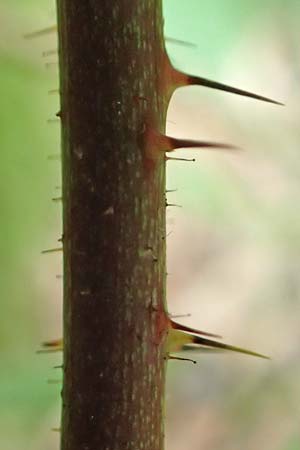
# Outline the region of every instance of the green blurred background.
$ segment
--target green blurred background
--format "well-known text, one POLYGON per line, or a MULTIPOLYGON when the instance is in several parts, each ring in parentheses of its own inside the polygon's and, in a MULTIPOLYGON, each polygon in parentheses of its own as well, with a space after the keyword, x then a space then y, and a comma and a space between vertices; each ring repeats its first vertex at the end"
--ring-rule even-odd
MULTIPOLYGON (((167 450, 230 450, 234 449, 295 450, 300 449, 299 426, 299 364, 300 224, 297 208, 300 191, 299 132, 300 68, 300 1, 259 0, 164 0, 166 36, 195 43, 197 48, 168 44, 168 50, 174 64, 183 70, 257 92, 286 102, 285 109, 198 87, 185 88, 176 92, 169 108, 168 133, 177 136, 233 142, 244 150, 236 153, 181 151, 177 156, 197 157, 195 163, 172 161, 168 163, 168 189, 179 189, 168 198, 184 207, 168 209, 168 298, 170 313, 192 315, 181 320, 188 324, 222 334, 226 341, 266 353, 273 357, 271 362, 238 355, 199 355, 197 366, 187 363, 171 362, 169 368, 167 403, 167 450)), ((59 420, 60 372, 51 367, 61 362, 61 355, 36 355, 41 341, 61 335, 61 264, 61 254, 41 255, 41 249, 56 247, 61 230, 60 204, 50 200, 60 195, 60 164, 53 156, 59 152, 59 125, 49 121, 58 110, 58 98, 47 91, 58 87, 56 56, 43 57, 42 52, 56 47, 56 37, 52 35, 29 41, 23 38, 23 33, 55 24, 55 7, 49 0, 29 0, 25 2, 0 0, 1 22, 1 80, 0 141, 2 145, 1 182, 1 270, 2 312, 1 317, 0 447, 9 450, 58 448, 59 435, 49 429, 59 426, 59 420)))

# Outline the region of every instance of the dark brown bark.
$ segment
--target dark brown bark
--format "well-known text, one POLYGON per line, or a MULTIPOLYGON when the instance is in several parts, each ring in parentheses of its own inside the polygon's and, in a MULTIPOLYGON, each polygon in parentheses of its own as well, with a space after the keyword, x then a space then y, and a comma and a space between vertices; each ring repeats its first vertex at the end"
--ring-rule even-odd
POLYGON ((166 104, 160 90, 162 84, 160 66, 163 53, 162 14, 161 0, 58 0, 58 22, 61 102, 63 181, 64 307, 64 369, 62 423, 62 450, 163 450, 163 431, 165 367, 164 351, 165 337, 165 161, 164 154, 159 152, 155 158, 147 154, 146 131, 149 123, 162 133, 164 127, 166 104))

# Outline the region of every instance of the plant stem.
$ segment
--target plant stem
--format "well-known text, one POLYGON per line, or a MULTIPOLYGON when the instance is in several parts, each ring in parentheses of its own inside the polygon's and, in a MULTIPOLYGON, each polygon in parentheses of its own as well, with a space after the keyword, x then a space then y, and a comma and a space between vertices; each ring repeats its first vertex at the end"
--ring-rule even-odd
POLYGON ((162 153, 155 162, 146 158, 144 133, 149 117, 160 132, 164 131, 166 101, 160 89, 160 62, 164 50, 162 10, 161 0, 58 0, 58 21, 62 138, 64 283, 64 362, 62 422, 62 450, 163 450, 165 363, 164 348, 166 335, 165 276, 165 159, 162 153))

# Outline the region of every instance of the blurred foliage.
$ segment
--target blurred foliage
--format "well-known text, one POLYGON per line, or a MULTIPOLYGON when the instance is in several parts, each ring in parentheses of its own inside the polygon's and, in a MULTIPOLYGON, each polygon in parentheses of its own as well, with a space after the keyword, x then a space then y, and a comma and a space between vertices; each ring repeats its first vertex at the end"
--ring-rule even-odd
MULTIPOLYGON (((44 432, 43 440, 47 441, 48 430, 58 423, 58 416, 52 424, 52 418, 45 419, 57 405, 59 390, 46 384, 47 377, 52 376, 51 359, 46 360, 36 355, 40 341, 51 336, 58 328, 60 310, 56 308, 60 303, 60 288, 55 277, 55 267, 52 262, 48 263, 40 253, 42 249, 53 244, 60 231, 60 213, 57 205, 52 204, 50 199, 56 195, 55 186, 60 184, 59 164, 46 161, 48 155, 59 151, 58 127, 46 122, 56 111, 58 101, 47 94, 48 90, 57 84, 55 75, 45 69, 41 53, 41 43, 24 40, 23 34, 43 24, 43 13, 40 2, 34 1, 23 3, 1 2, 1 58, 0 91, 2 106, 0 113, 1 142, 2 154, 0 176, 1 232, 0 236, 1 260, 1 314, 0 343, 2 355, 0 393, 0 424, 1 446, 6 449, 37 448, 43 442, 39 442, 42 427, 44 432), (40 444, 35 446, 35 440, 40 444)), ((49 3, 44 2, 44 8, 49 10, 49 3)))
POLYGON ((184 70, 261 93, 285 102, 286 108, 278 108, 227 94, 196 88, 178 90, 169 109, 168 131, 174 135, 232 142, 244 150, 234 153, 207 152, 199 154, 181 151, 178 156, 196 157, 196 164, 168 162, 168 188, 179 189, 171 198, 184 207, 168 212, 170 231, 168 257, 168 294, 170 310, 176 313, 192 313, 186 323, 220 333, 229 341, 258 349, 273 357, 271 364, 262 364, 258 361, 227 356, 199 356, 199 368, 170 365, 168 404, 168 447, 173 450, 188 449, 222 450, 263 448, 269 450, 280 450, 299 447, 298 379, 299 375, 298 322, 300 287, 298 272, 300 261, 300 223, 296 206, 300 194, 299 183, 299 37, 298 24, 300 3, 295 1, 212 1, 182 3, 166 0, 166 34, 197 44, 197 49, 168 47, 173 62, 184 70))
MULTIPOLYGON (((168 162, 168 188, 179 188, 171 197, 185 208, 168 210, 168 222, 171 233, 168 245, 168 298, 171 312, 193 313, 187 323, 226 335, 226 340, 271 354, 275 361, 269 363, 233 356, 202 356, 197 367, 171 362, 169 370, 167 448, 174 450, 221 450, 263 448, 267 450, 295 450, 299 448, 298 418, 299 378, 298 321, 300 282, 298 278, 300 238, 300 225, 296 207, 300 193, 299 184, 299 34, 300 2, 276 0, 202 0, 164 0, 166 35, 196 44, 196 49, 168 43, 168 51, 175 65, 186 71, 259 92, 288 103, 285 109, 199 88, 180 89, 174 96, 169 111, 168 132, 174 135, 228 141, 245 149, 237 153, 205 152, 196 155, 197 163, 168 162)), ((57 123, 48 123, 58 110, 58 98, 47 93, 58 85, 56 65, 45 68, 45 63, 57 61, 55 55, 44 59, 41 52, 57 47, 55 35, 29 41, 22 34, 53 24, 55 20, 55 8, 48 0, 24 2, 3 0, 0 7, 2 21, 0 47, 1 56, 0 91, 2 102, 0 117, 2 156, 0 174, 1 192, 1 268, 2 306, 0 340, 2 356, 0 394, 0 432, 2 445, 6 450, 58 448, 59 435, 49 430, 59 424, 59 385, 46 384, 47 378, 59 380, 61 373, 51 367, 60 363, 61 356, 35 355, 41 341, 61 334, 61 282, 55 276, 61 272, 61 255, 41 255, 41 249, 55 247, 61 231, 60 206, 50 198, 59 196, 60 176, 59 161, 47 159, 59 151, 59 129, 57 123)), ((179 154, 195 157, 193 150, 179 154)))

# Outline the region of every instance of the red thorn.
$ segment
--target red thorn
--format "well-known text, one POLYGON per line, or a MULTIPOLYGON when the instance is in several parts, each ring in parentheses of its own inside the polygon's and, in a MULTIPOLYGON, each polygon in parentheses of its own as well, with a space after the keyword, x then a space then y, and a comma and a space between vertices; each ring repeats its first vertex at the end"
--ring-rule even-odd
POLYGON ((222 336, 211 333, 203 331, 186 326, 178 323, 170 319, 170 324, 173 329, 177 329, 183 331, 189 332, 191 333, 195 333, 199 335, 208 336, 210 337, 221 338, 221 337, 222 336))
POLYGON ((178 70, 173 67, 169 59, 167 54, 165 53, 164 57, 165 67, 165 85, 167 90, 173 92, 176 88, 185 86, 190 85, 197 85, 231 93, 239 95, 274 104, 281 105, 285 105, 282 103, 264 96, 260 95, 241 89, 237 88, 221 83, 201 77, 187 74, 178 70))
POLYGON ((58 347, 62 345, 62 339, 57 339, 55 340, 43 342, 43 347, 58 347))
MULTIPOLYGON (((193 343, 196 344, 203 346, 206 346, 223 350, 227 350, 240 353, 246 354, 252 356, 259 357, 265 359, 269 359, 271 358, 267 356, 253 351, 238 347, 226 344, 197 336, 193 336, 193 343)), ((189 346, 186 347, 189 348, 189 346)))
POLYGON ((184 139, 180 139, 171 137, 168 137, 171 149, 167 150, 168 151, 172 151, 181 148, 206 148, 227 149, 236 149, 238 148, 229 144, 228 144, 213 142, 197 140, 184 139))
POLYGON ((153 159, 157 159, 158 155, 162 152, 171 152, 177 149, 182 148, 205 148, 228 149, 237 149, 237 147, 232 146, 232 145, 214 142, 195 140, 174 138, 155 131, 152 129, 148 129, 147 134, 147 146, 150 151, 149 152, 153 159), (152 157, 156 154, 156 158, 152 157))
POLYGON ((187 79, 187 84, 192 85, 199 85, 214 89, 223 91, 235 94, 242 96, 251 98, 269 103, 283 106, 284 104, 275 100, 271 99, 267 97, 234 87, 221 83, 217 82, 204 78, 196 76, 186 75, 187 79))
POLYGON ((61 339, 57 339, 55 340, 49 341, 42 343, 42 347, 44 347, 36 352, 39 353, 43 353, 41 354, 48 353, 52 353, 60 351, 64 350, 63 349, 63 340, 61 339))

